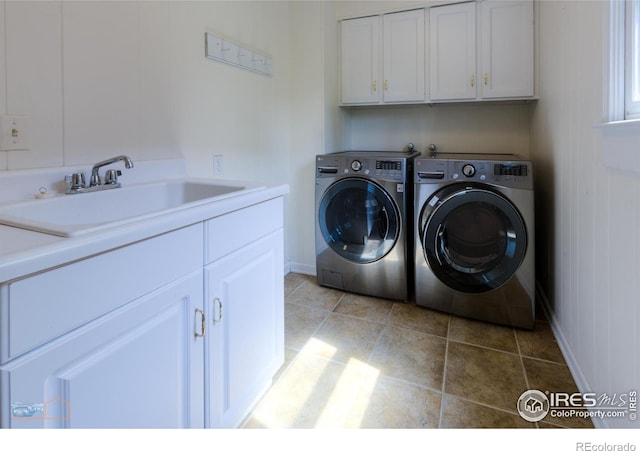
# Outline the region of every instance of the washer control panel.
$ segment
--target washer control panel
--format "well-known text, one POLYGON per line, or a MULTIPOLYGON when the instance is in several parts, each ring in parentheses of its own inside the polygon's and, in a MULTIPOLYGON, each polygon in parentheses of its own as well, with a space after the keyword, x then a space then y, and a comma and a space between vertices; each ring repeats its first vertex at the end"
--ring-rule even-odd
POLYGON ((316 156, 316 177, 331 177, 353 175, 358 175, 371 177, 381 179, 405 182, 407 175, 407 160, 402 158, 388 158, 366 155, 350 155, 329 154, 316 156))
POLYGON ((418 184, 429 184, 459 181, 471 181, 524 189, 533 189, 533 181, 531 167, 531 162, 519 160, 510 161, 494 160, 471 160, 435 158, 418 158, 415 163, 414 182, 418 184))

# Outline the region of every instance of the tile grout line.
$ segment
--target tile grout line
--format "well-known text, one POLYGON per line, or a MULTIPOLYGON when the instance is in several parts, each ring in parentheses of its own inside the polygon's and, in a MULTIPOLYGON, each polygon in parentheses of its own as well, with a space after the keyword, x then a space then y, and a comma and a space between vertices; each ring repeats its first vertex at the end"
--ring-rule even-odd
POLYGON ((502 349, 499 349, 495 347, 492 347, 476 343, 473 343, 466 341, 450 338, 447 339, 455 343, 472 346, 483 349, 502 353, 518 357, 520 356, 519 350, 518 352, 513 352, 502 349))
MULTIPOLYGON (((524 363, 523 357, 518 337, 517 331, 513 328, 513 332, 515 339, 517 348, 520 362, 527 390, 530 390, 531 388, 524 363)), ((535 425, 535 429, 539 429, 539 425, 537 421, 533 424, 535 425)), ((516 402, 516 412, 517 410, 517 400, 516 402)))
POLYGON ((517 349, 520 362, 524 377, 527 390, 531 388, 529 382, 524 364, 523 356, 522 353, 517 333, 514 328, 513 332, 516 342, 517 349))
POLYGON ((291 290, 291 291, 288 295, 284 296, 285 303, 288 300, 286 299, 290 297, 296 292, 297 292, 304 283, 306 281, 302 280, 291 290))
POLYGON ((438 429, 442 429, 443 425, 444 404, 445 398, 445 389, 447 370, 448 353, 449 345, 449 336, 451 324, 451 314, 448 318, 446 339, 445 346, 445 350, 443 366, 443 377, 441 387, 441 401, 439 417, 438 429))
MULTIPOLYGON (((520 417, 520 416, 517 412, 517 410, 511 411, 502 407, 489 404, 485 403, 469 398, 462 396, 451 394, 448 395, 470 403, 480 406, 495 410, 515 416, 520 417)), ((552 424, 554 423, 549 423, 552 424)))

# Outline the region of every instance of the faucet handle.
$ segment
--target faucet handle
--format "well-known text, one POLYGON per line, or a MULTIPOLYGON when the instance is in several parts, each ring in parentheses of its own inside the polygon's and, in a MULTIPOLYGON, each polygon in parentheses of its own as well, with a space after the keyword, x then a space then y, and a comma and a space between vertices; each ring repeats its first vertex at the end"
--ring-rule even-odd
POLYGON ((73 173, 73 174, 65 176, 64 180, 67 184, 67 188, 66 193, 69 194, 80 192, 81 189, 86 188, 85 177, 84 173, 73 173))
POLYGON ((101 179, 98 173, 96 171, 94 175, 93 171, 92 174, 90 178, 90 185, 91 187, 101 185, 102 183, 101 179))
POLYGON ((86 183, 85 181, 85 177, 84 173, 74 173, 70 176, 65 177, 65 181, 66 181, 71 184, 70 185, 71 190, 72 189, 76 189, 85 187, 86 183))
POLYGON ((118 181, 118 176, 122 175, 122 170, 110 169, 105 172, 104 183, 105 185, 109 185, 116 184, 118 181))

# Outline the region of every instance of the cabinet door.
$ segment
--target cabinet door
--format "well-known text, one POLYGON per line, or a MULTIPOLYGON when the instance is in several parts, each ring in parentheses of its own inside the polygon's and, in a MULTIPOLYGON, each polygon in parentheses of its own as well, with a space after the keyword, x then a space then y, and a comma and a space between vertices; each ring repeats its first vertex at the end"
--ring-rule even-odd
POLYGON ((534 34, 533 1, 482 1, 482 44, 481 71, 482 77, 481 88, 482 98, 521 97, 534 96, 534 34))
POLYGON ((380 70, 379 58, 380 52, 380 27, 379 16, 362 18, 341 21, 341 98, 343 104, 372 103, 377 103, 380 98, 379 91, 380 87, 378 82, 380 70))
POLYGON ((55 340, 0 367, 0 392, 2 403, 0 423, 1 427, 24 428, 171 428, 204 427, 204 339, 195 335, 201 332, 203 274, 200 270, 55 340))
POLYGON ((435 7, 430 9, 430 53, 429 57, 430 67, 430 99, 435 100, 454 100, 475 99, 477 82, 476 67, 476 5, 474 1, 470 3, 457 4, 435 7))
POLYGON ((383 102, 401 102, 424 101, 425 97, 425 52, 424 19, 425 11, 421 9, 384 15, 383 22, 384 49, 383 56, 383 72, 384 76, 383 87, 383 102))
POLYGON ((271 384, 271 379, 284 360, 283 232, 279 230, 209 265, 205 271, 207 318, 211 318, 205 349, 206 381, 205 391, 208 403, 206 407, 205 422, 208 427, 220 427, 231 428, 238 427, 265 389, 271 384))

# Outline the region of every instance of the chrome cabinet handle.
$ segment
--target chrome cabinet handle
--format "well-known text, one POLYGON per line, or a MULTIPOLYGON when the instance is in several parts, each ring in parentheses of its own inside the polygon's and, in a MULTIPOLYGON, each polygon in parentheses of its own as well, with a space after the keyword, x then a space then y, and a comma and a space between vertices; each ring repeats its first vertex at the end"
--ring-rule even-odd
POLYGON ((216 320, 214 317, 213 323, 214 325, 219 323, 222 321, 223 313, 223 305, 221 300, 217 297, 213 299, 214 305, 214 309, 216 304, 218 304, 219 308, 218 309, 218 317, 216 320))
POLYGON ((206 332, 206 323, 205 314, 203 310, 196 308, 194 313, 194 317, 199 313, 201 316, 201 332, 199 333, 195 330, 194 334, 196 338, 201 338, 205 336, 206 332))

